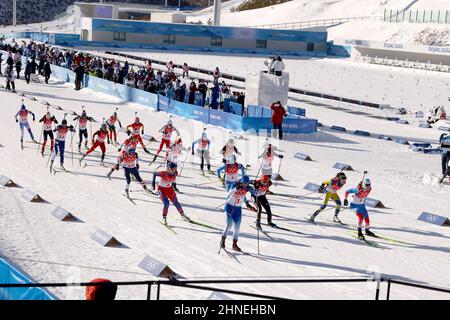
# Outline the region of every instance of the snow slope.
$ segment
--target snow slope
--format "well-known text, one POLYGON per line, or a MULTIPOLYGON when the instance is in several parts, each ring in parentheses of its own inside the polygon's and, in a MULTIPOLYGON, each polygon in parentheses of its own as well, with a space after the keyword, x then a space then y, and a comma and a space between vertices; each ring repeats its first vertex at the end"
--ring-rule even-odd
MULTIPOLYGON (((153 279, 136 265, 148 254, 166 263, 179 274, 188 278, 221 277, 359 277, 370 270, 400 279, 450 287, 450 278, 448 274, 450 229, 417 221, 417 217, 423 210, 447 216, 450 203, 448 184, 440 187, 432 179, 439 174, 440 156, 413 153, 406 147, 390 142, 323 129, 316 134, 293 137, 277 145, 285 154, 280 173, 286 179, 273 188, 273 192, 305 196, 295 199, 270 196, 276 223, 305 233, 301 235, 280 231, 272 231, 273 240, 261 235, 260 248, 262 260, 253 257, 237 255, 237 261, 223 253, 217 254, 220 232, 224 224, 224 214, 212 209, 223 204, 226 194, 219 183, 201 176, 189 157, 177 186, 185 193, 178 197, 190 217, 217 227, 218 231, 188 224, 179 220, 173 206, 169 211, 169 222, 176 226, 174 235, 157 222, 161 216, 161 204, 157 198, 135 192, 136 206, 121 196, 125 184, 122 172, 116 172, 110 182, 105 176, 107 169, 98 165, 99 153, 86 158, 87 168, 80 168, 75 151, 73 163, 68 145, 65 166, 74 173, 50 174, 46 166, 47 158, 38 156, 35 144, 25 143, 26 148, 21 152, 19 144, 19 129, 13 118, 21 103, 21 97, 1 90, 0 98, 3 102, 0 114, 0 173, 5 174, 23 187, 38 192, 49 204, 26 203, 20 196, 22 190, 0 188, 0 252, 22 268, 38 281, 53 282, 70 282, 87 281, 97 277, 105 277, 115 281, 153 279), (321 200, 307 194, 301 187, 309 181, 319 183, 337 172, 331 166, 336 162, 350 163, 357 171, 348 173, 348 187, 354 187, 365 169, 374 183, 371 197, 381 200, 389 209, 369 209, 374 232, 409 243, 402 244, 379 241, 383 248, 372 248, 353 238, 347 229, 331 222, 332 211, 323 212, 318 218, 318 226, 304 222, 304 217, 320 206, 321 200), (98 228, 113 234, 129 248, 122 249, 103 248, 88 237, 98 228), (59 222, 50 213, 56 205, 62 206, 81 219, 80 223, 59 222), (309 154, 315 162, 303 162, 292 158, 297 151, 309 154)), ((155 112, 140 105, 129 104, 85 89, 75 93, 72 84, 26 84, 20 80, 17 84, 18 90, 28 96, 35 96, 39 101, 25 100, 25 104, 40 117, 46 112, 42 100, 80 113, 82 104, 99 121, 119 107, 119 117, 123 124, 131 123, 136 111, 145 125, 145 133, 155 135, 168 118, 167 114, 155 112)), ((277 285, 240 285, 232 287, 242 290, 300 299, 373 299, 375 290, 372 284, 340 284, 277 285)), ((373 132, 403 136, 411 140, 428 140, 435 143, 440 132, 395 124, 313 105, 306 105, 308 115, 316 117, 326 125, 335 124, 373 132)), ((255 175, 258 167, 257 158, 265 139, 243 134, 236 144, 244 156, 238 160, 251 165, 250 174, 255 175)), ((256 232, 249 225, 254 223, 254 214, 245 210, 239 243, 244 250, 255 253, 257 245, 256 232)), ((200 135, 201 125, 194 121, 174 117, 174 125, 181 130, 185 147, 200 135)), ((443 294, 395 286, 391 294, 392 299, 446 298, 443 294)), ((228 130, 210 127, 207 131, 212 141, 213 167, 220 165, 219 149, 228 138, 228 130)), ((161 299, 206 299, 210 292, 162 288, 161 299)), ((118 290, 118 299, 145 299, 146 287, 123 287, 118 290)), ((83 298, 83 289, 71 288, 53 290, 60 298, 83 298)), ((157 166, 147 167, 148 156, 140 151, 142 176, 148 182, 157 166)), ((343 221, 354 225, 356 216, 348 210, 341 213, 343 221)), ((108 144, 107 164, 115 163, 117 152, 108 144)), ((39 124, 32 123, 33 132, 39 137, 39 124)), ((59 120, 64 112, 51 109, 59 120)), ((140 186, 132 182, 132 190, 139 190, 140 186)), ((119 141, 126 137, 119 134, 119 141)))

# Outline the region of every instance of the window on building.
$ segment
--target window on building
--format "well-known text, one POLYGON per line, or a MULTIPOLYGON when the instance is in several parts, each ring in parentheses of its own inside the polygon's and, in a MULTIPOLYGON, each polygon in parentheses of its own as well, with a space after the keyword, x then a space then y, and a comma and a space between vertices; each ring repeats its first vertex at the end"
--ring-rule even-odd
POLYGON ((175 43, 175 35, 164 35, 163 38, 163 43, 166 44, 174 45, 175 43))
POLYGON ((222 46, 222 37, 211 37, 211 46, 222 46))
POLYGON ((116 41, 126 41, 126 32, 113 32, 113 40, 116 41))
POLYGON ((81 40, 88 40, 89 31, 85 29, 82 29, 81 36, 81 40))
POLYGON ((256 40, 256 48, 265 49, 267 48, 267 40, 256 40))
POLYGON ((307 51, 310 52, 314 51, 314 43, 307 43, 307 51))

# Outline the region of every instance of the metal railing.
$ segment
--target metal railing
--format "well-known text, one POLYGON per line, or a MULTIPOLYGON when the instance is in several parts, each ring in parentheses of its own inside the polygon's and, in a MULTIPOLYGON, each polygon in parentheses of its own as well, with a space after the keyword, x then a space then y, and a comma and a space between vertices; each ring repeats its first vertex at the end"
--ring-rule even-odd
POLYGON ((397 23, 401 23, 405 22, 412 23, 429 23, 450 24, 450 10, 413 10, 391 9, 385 9, 382 20, 386 22, 397 23))
POLYGON ((357 20, 380 20, 384 17, 380 16, 363 16, 359 17, 351 17, 339 18, 325 19, 305 21, 285 23, 275 24, 270 24, 258 25, 246 26, 250 28, 272 29, 276 29, 291 30, 307 28, 323 26, 327 27, 332 26, 338 25, 344 23, 357 20))
MULTIPOLYGON (((386 300, 390 300, 392 287, 394 284, 404 286, 443 293, 450 294, 450 289, 442 288, 389 278, 369 276, 370 277, 352 278, 328 278, 306 279, 291 278, 287 279, 283 278, 279 279, 204 279, 178 279, 174 277, 169 279, 157 280, 125 282, 113 282, 117 287, 124 286, 147 286, 146 300, 151 300, 152 296, 152 288, 156 285, 156 300, 160 300, 162 286, 168 286, 225 293, 262 299, 288 300, 291 298, 273 296, 265 294, 235 290, 217 287, 205 286, 203 285, 220 284, 291 284, 312 283, 316 284, 321 283, 361 283, 376 282, 374 300, 380 300, 381 286, 383 282, 387 283, 386 296, 386 300)), ((45 288, 68 287, 77 287, 100 286, 105 285, 105 283, 26 283, 24 284, 0 284, 0 288, 29 288, 34 287, 45 288)))

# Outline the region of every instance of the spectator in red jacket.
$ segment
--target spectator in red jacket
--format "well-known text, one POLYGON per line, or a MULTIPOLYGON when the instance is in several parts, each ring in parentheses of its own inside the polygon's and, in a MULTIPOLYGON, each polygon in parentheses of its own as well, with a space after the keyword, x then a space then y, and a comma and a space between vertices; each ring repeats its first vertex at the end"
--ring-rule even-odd
POLYGON ((271 120, 272 120, 273 125, 274 129, 278 129, 279 135, 279 139, 281 140, 283 135, 282 132, 282 127, 283 117, 287 116, 286 115, 286 112, 284 108, 279 101, 276 102, 274 102, 271 106, 271 108, 273 112, 271 120))

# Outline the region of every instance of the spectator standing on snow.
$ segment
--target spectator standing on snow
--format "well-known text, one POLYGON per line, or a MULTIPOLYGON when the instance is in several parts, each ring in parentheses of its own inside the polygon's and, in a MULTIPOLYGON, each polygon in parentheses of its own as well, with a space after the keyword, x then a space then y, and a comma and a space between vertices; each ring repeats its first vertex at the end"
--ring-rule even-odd
POLYGON ((36 71, 37 65, 34 58, 32 58, 31 61, 29 60, 26 65, 25 70, 25 79, 27 83, 28 85, 29 83, 31 78, 31 74, 32 75, 36 76, 36 71))
POLYGON ((221 71, 220 73, 219 67, 216 67, 214 72, 213 75, 214 80, 213 83, 214 85, 218 85, 220 76, 221 76, 221 71))
POLYGON ((49 61, 46 61, 43 68, 43 72, 45 79, 45 83, 48 84, 48 81, 52 72, 51 69, 51 67, 49 61))
POLYGON ((11 66, 9 65, 8 64, 5 71, 6 83, 6 90, 9 91, 12 87, 12 92, 15 93, 15 78, 13 74, 13 70, 11 66))
POLYGON ((202 78, 198 86, 198 90, 202 95, 202 106, 205 106, 207 90, 208 90, 207 86, 204 80, 202 78))
POLYGON ((183 73, 182 77, 185 78, 185 75, 189 80, 189 67, 186 62, 183 65, 183 73))
POLYGON ((282 131, 282 127, 283 117, 287 116, 286 115, 286 112, 284 108, 279 101, 276 102, 274 102, 271 106, 271 108, 273 112, 271 120, 272 120, 273 125, 274 129, 278 129, 279 135, 279 139, 282 140, 283 135, 282 131))
POLYGON ((189 94, 188 103, 190 104, 194 104, 195 100, 195 94, 197 90, 197 89, 196 85, 194 81, 192 81, 189 87, 189 94))
POLYGON ((15 64, 16 71, 17 77, 17 79, 20 79, 20 74, 22 66, 22 64, 21 59, 20 59, 16 61, 15 64))
POLYGON ((82 64, 77 64, 74 70, 75 74, 75 90, 77 90, 77 91, 81 89, 81 85, 84 73, 84 68, 80 65, 82 64))

